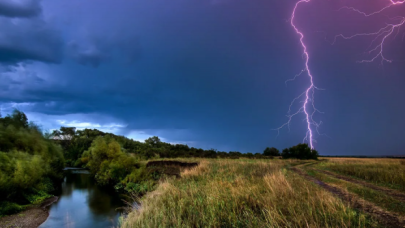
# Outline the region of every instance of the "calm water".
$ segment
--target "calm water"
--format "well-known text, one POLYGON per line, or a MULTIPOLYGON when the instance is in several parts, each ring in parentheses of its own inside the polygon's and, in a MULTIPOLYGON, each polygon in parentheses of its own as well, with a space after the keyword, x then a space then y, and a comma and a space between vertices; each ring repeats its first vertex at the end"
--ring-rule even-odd
POLYGON ((102 187, 96 185, 95 180, 92 179, 90 174, 85 170, 71 170, 73 169, 65 171, 66 175, 62 184, 60 192, 56 195, 60 197, 58 201, 51 206, 48 219, 39 228, 91 228, 95 227, 100 228, 117 226, 118 218, 120 214, 120 211, 115 209, 125 206, 117 193, 112 189, 100 188, 102 187))

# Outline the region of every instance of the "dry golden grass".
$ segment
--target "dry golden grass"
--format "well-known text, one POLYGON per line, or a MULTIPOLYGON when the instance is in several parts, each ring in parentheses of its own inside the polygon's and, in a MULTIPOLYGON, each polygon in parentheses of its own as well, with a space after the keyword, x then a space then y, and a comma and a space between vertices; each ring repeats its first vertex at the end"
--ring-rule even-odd
POLYGON ((201 160, 198 167, 184 171, 181 179, 167 179, 160 184, 156 191, 150 193, 143 197, 140 210, 133 210, 121 224, 123 228, 134 227, 368 227, 376 225, 364 215, 348 207, 332 195, 297 175, 286 170, 286 166, 299 163, 298 161, 272 160, 261 161, 255 160, 227 160, 201 160))
POLYGON ((181 174, 181 175, 183 178, 186 177, 196 176, 200 176, 205 172, 208 170, 208 161, 204 160, 203 160, 201 161, 200 161, 198 166, 193 168, 184 170, 181 174))

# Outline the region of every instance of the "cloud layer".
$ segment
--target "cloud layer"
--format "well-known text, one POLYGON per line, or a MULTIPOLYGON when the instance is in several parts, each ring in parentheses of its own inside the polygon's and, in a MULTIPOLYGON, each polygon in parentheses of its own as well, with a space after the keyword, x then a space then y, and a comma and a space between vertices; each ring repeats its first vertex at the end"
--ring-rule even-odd
POLYGON ((15 18, 20 17, 25 18, 29 18, 37 16, 41 13, 41 9, 40 0, 4 0, 0 1, 0 15, 2 16, 15 18))
MULTIPOLYGON (((45 128, 53 128, 64 125, 90 126, 140 139, 146 136, 157 135, 171 142, 186 142, 198 147, 247 152, 261 152, 267 145, 282 148, 301 142, 305 132, 305 123, 299 117, 293 121, 290 131, 286 129, 277 137, 277 131, 272 130, 286 121, 285 114, 292 99, 301 93, 307 82, 304 74, 286 87, 284 82, 302 70, 301 46, 288 21, 294 1, 263 1, 259 0, 205 1, 174 0, 169 3, 165 0, 147 1, 107 0, 89 1, 73 0, 66 2, 44 0, 40 1, 5 1, 1 3, 21 10, 12 12, 0 6, 0 26, 2 30, 0 37, 0 100, 3 110, 11 110, 12 106, 19 107, 35 120, 43 123, 45 128), (21 13, 23 8, 32 14, 21 13)), ((299 24, 306 33, 306 41, 311 52, 311 63, 317 86, 328 90, 318 92, 316 102, 325 115, 317 116, 326 124, 320 129, 331 137, 317 136, 317 147, 322 154, 380 154, 385 153, 398 154, 403 144, 399 137, 403 135, 405 108, 397 106, 402 103, 405 70, 403 65, 395 63, 382 69, 377 65, 358 65, 355 58, 367 44, 368 40, 359 40, 349 43, 332 45, 326 41, 338 32, 344 32, 351 15, 341 15, 336 11, 340 1, 315 1, 300 10, 298 17, 302 18, 299 24), (389 132, 381 139, 381 132, 389 132)))

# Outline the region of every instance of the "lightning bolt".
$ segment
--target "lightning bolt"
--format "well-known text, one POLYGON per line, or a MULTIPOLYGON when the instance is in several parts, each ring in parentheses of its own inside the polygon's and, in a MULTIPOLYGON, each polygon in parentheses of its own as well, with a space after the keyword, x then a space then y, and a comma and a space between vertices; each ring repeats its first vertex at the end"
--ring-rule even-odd
MULTIPOLYGON (((310 146, 313 150, 315 141, 314 136, 314 130, 319 134, 318 128, 323 122, 316 122, 313 117, 316 112, 322 113, 315 107, 314 98, 315 90, 318 89, 314 84, 314 78, 309 66, 310 57, 307 46, 304 41, 304 33, 295 25, 295 18, 297 10, 301 4, 310 2, 312 0, 299 0, 294 6, 291 18, 291 25, 298 36, 303 50, 303 55, 305 59, 305 66, 303 70, 292 79, 287 80, 286 82, 293 81, 298 77, 304 73, 306 73, 309 79, 310 84, 308 88, 291 102, 287 115, 288 121, 276 129, 279 133, 282 128, 286 127, 290 128, 290 124, 293 118, 299 114, 304 112, 307 127, 307 131, 304 140, 309 142, 310 146), (291 114, 292 107, 296 102, 302 100, 303 100, 303 105, 295 112, 291 114)), ((381 63, 387 62, 391 63, 393 60, 386 58, 384 53, 384 48, 388 39, 393 36, 397 36, 401 28, 405 23, 405 17, 398 16, 389 19, 394 23, 388 23, 383 27, 380 28, 376 31, 368 33, 361 33, 349 35, 340 34, 334 37, 333 45, 340 38, 347 40, 357 37, 366 36, 374 37, 369 46, 367 52, 371 57, 369 59, 365 59, 357 62, 364 63, 374 62, 376 59, 381 58, 381 63)), ((371 17, 382 13, 390 8, 399 5, 405 4, 405 0, 389 0, 389 4, 386 6, 375 12, 367 13, 353 7, 344 7, 338 10, 349 10, 361 14, 366 17, 371 17)))
MULTIPOLYGON (((381 65, 385 62, 391 63, 393 60, 386 58, 384 54, 384 48, 387 42, 387 39, 394 35, 394 39, 398 33, 400 29, 405 23, 405 17, 398 16, 389 19, 397 22, 393 23, 388 23, 383 27, 380 28, 376 31, 368 33, 360 33, 348 36, 346 35, 340 34, 335 37, 333 44, 336 43, 337 38, 341 38, 347 40, 357 37, 365 36, 374 37, 366 51, 367 54, 371 55, 370 59, 365 59, 357 62, 362 63, 369 63, 381 58, 381 65), (397 31, 396 35, 395 31, 397 31)), ((366 17, 371 17, 382 13, 386 10, 395 6, 404 4, 405 0, 398 1, 390 0, 388 5, 377 11, 369 13, 364 12, 352 7, 344 7, 339 10, 345 9, 361 14, 366 17)))
POLYGON ((294 79, 306 72, 309 79, 310 84, 308 88, 291 102, 288 113, 287 112, 288 121, 281 126, 275 130, 279 131, 286 126, 289 128, 292 118, 300 113, 304 113, 307 127, 307 131, 304 140, 305 141, 309 142, 309 146, 313 149, 315 140, 314 139, 314 130, 318 131, 318 128, 322 122, 318 123, 313 119, 314 114, 319 111, 315 108, 314 99, 315 89, 319 89, 314 85, 313 76, 309 66, 309 55, 307 47, 304 41, 304 33, 299 30, 295 23, 295 15, 298 8, 300 4, 309 2, 312 0, 299 0, 295 5, 292 14, 290 23, 299 38, 300 43, 303 49, 303 55, 305 59, 304 69, 292 79, 287 80, 286 82, 296 80, 294 79), (295 113, 291 114, 291 110, 294 103, 303 98, 303 105, 295 113))

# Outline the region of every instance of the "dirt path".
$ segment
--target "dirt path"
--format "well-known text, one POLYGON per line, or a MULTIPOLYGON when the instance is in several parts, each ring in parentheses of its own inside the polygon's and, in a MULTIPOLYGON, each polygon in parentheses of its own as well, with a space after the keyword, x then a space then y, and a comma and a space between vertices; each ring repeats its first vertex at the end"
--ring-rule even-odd
POLYGON ((342 175, 332 172, 324 170, 314 169, 316 171, 333 177, 342 180, 356 184, 358 184, 371 189, 382 192, 385 194, 390 196, 400 201, 405 202, 405 193, 399 192, 399 191, 375 185, 370 183, 346 176, 342 175))
POLYGON ((405 227, 405 219, 398 214, 386 211, 381 208, 346 191, 340 188, 333 186, 327 184, 309 175, 300 169, 296 167, 292 167, 291 170, 302 176, 308 180, 318 185, 335 195, 339 198, 345 202, 350 204, 350 206, 357 209, 365 212, 369 214, 380 222, 380 223, 389 227, 397 228, 400 227, 405 227))
POLYGON ((49 214, 49 206, 57 201, 58 197, 54 196, 45 200, 40 206, 33 206, 24 211, 20 212, 20 213, 0 218, 0 228, 36 228, 42 224, 48 218, 49 214))

